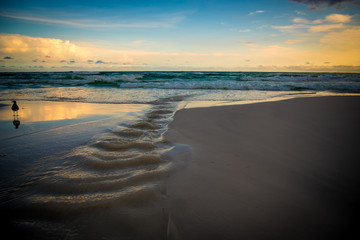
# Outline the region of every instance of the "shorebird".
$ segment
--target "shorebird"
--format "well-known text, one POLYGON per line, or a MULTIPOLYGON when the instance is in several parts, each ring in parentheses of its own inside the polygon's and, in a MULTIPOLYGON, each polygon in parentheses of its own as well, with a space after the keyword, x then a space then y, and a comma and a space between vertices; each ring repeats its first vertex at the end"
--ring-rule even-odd
POLYGON ((20 124, 20 122, 18 118, 18 113, 19 107, 16 102, 17 101, 13 101, 13 104, 11 108, 14 114, 14 116, 13 114, 14 118, 13 123, 16 129, 18 129, 20 124))
POLYGON ((11 108, 14 112, 17 112, 19 109, 19 107, 16 102, 17 101, 13 101, 13 104, 11 108))

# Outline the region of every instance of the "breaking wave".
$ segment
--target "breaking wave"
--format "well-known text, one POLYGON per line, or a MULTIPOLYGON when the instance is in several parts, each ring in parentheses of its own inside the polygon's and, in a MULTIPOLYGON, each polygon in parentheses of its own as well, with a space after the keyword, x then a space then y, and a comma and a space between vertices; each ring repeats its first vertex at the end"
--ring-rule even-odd
POLYGON ((61 72, 53 73, 0 73, 1 87, 30 87, 36 85, 37 87, 56 86, 76 86, 99 87, 105 87, 127 89, 135 88, 146 89, 198 89, 229 90, 254 90, 283 91, 316 90, 349 91, 356 92, 360 91, 360 74, 354 73, 279 73, 257 72, 61 72))

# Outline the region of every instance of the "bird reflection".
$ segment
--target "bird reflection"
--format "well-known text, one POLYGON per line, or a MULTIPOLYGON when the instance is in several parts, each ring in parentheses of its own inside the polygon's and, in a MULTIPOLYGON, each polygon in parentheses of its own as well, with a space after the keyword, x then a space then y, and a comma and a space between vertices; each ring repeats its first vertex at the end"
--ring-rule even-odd
POLYGON ((19 107, 16 102, 17 101, 13 101, 13 104, 11 108, 13 112, 13 118, 14 116, 13 125, 14 125, 16 129, 18 129, 20 125, 20 122, 18 118, 19 118, 18 113, 19 107))

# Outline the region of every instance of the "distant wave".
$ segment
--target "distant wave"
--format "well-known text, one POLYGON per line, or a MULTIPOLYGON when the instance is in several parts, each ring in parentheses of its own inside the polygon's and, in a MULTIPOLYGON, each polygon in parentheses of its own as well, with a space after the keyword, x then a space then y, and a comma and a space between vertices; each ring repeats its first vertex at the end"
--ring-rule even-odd
POLYGON ((102 87, 123 88, 170 89, 207 89, 230 90, 256 90, 279 91, 324 90, 348 92, 360 92, 360 74, 350 73, 279 73, 257 72, 49 72, 47 73, 4 73, 0 74, 0 88, 24 88, 31 87, 68 86, 102 87))

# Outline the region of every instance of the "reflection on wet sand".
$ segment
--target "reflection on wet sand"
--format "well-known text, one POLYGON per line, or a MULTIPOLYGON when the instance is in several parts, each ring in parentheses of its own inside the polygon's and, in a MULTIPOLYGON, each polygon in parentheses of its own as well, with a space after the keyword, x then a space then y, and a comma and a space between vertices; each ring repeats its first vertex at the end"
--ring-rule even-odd
POLYGON ((14 114, 13 126, 14 125, 16 129, 18 129, 20 125, 20 121, 18 119, 18 115, 15 116, 14 114))
MULTIPOLYGON (((29 101, 21 102, 21 119, 24 124, 33 122, 46 121, 56 121, 61 120, 74 119, 86 117, 92 115, 111 115, 115 114, 119 112, 124 113, 131 112, 135 112, 139 111, 139 107, 130 104, 126 104, 116 105, 109 104, 104 108, 103 104, 88 103, 66 102, 49 102, 29 101)), ((19 121, 18 116, 19 107, 15 100, 14 103, 10 110, 10 108, 0 108, 0 120, 7 121, 11 120, 14 121, 19 121), (13 111, 13 119, 11 116, 9 111, 13 111)))

